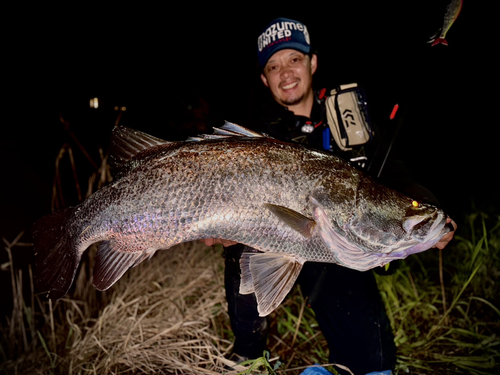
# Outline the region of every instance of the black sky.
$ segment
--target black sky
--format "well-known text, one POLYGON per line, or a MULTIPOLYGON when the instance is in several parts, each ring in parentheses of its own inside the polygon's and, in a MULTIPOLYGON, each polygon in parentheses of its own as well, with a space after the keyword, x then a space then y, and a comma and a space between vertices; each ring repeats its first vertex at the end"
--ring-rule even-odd
POLYGON ((228 120, 245 124, 250 104, 257 94, 265 93, 256 76, 256 37, 272 19, 282 16, 300 20, 308 26, 313 46, 318 50, 319 66, 314 83, 330 86, 356 81, 366 89, 373 119, 379 123, 386 121, 394 104, 398 103, 405 114, 403 125, 395 151, 403 154, 409 166, 450 207, 458 201, 469 208, 469 198, 484 199, 499 192, 496 183, 499 156, 494 146, 498 143, 498 120, 494 104, 498 81, 491 54, 494 37, 486 32, 481 21, 487 12, 479 4, 465 0, 461 14, 447 35, 449 46, 431 46, 426 41, 441 25, 448 1, 425 0, 418 2, 388 1, 384 2, 364 1, 329 2, 326 8, 319 2, 292 7, 280 1, 274 6, 255 3, 234 3, 234 9, 211 4, 200 8, 190 2, 176 11, 165 5, 94 6, 89 3, 58 8, 43 7, 12 10, 8 30, 4 36, 5 82, 4 120, 8 128, 2 136, 2 147, 38 170, 52 162, 62 139, 60 113, 82 133, 93 133, 104 117, 111 128, 115 114, 101 115, 99 119, 88 114, 88 98, 95 96, 102 98, 108 109, 117 104, 127 106, 123 124, 169 138, 172 120, 181 117, 183 102, 197 96, 207 99, 215 122, 228 120), (483 30, 481 38, 472 36, 483 30))

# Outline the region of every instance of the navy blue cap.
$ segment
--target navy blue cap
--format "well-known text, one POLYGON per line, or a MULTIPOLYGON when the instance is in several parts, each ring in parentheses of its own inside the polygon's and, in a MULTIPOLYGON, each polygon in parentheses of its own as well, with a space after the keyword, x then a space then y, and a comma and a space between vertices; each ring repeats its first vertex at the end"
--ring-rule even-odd
POLYGON ((268 25, 264 31, 258 38, 258 57, 260 66, 264 67, 270 57, 275 53, 283 49, 292 49, 297 50, 305 54, 309 53, 311 49, 310 44, 310 37, 306 26, 298 21, 285 18, 277 18, 268 25))

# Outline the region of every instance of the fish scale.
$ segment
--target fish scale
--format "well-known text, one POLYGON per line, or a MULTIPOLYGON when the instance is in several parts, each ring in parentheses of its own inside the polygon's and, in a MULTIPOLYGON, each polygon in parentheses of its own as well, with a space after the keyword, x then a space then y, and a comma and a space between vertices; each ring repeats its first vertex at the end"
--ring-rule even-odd
POLYGON ((94 285, 101 290, 109 288, 130 268, 151 256, 158 250, 167 249, 179 243, 206 238, 222 238, 248 245, 262 253, 248 252, 242 257, 242 293, 255 293, 261 315, 266 315, 276 308, 292 286, 305 261, 328 262, 363 271, 433 246, 449 229, 445 228, 446 215, 438 208, 430 205, 412 206, 412 199, 381 185, 348 163, 328 153, 308 149, 301 145, 281 142, 232 124, 226 124, 222 129, 231 131, 231 135, 219 135, 183 142, 168 142, 128 128, 117 127, 112 134, 111 161, 119 170, 115 180, 95 193, 79 205, 43 218, 34 225, 33 233, 37 255, 37 285, 43 290, 48 290, 50 298, 61 298, 70 287, 83 252, 93 243, 100 242, 94 270, 94 285))
MULTIPOLYGON (((169 247, 177 243, 193 240, 203 233, 205 237, 228 238, 247 243, 253 246, 271 248, 275 252, 284 252, 291 246, 282 241, 276 241, 279 237, 275 231, 280 227, 279 219, 262 207, 263 202, 284 205, 288 196, 299 196, 297 190, 301 185, 293 184, 290 175, 297 172, 284 167, 279 180, 276 171, 273 176, 265 173, 258 166, 264 160, 245 159, 246 154, 253 154, 259 150, 249 150, 236 143, 229 145, 240 153, 241 164, 234 162, 234 169, 229 172, 219 170, 224 163, 219 157, 220 152, 215 152, 207 145, 196 153, 179 153, 177 158, 162 169, 182 172, 169 175, 159 174, 145 166, 141 168, 136 167, 127 177, 131 180, 123 194, 130 197, 108 208, 83 206, 83 210, 102 212, 96 219, 95 227, 102 217, 127 217, 137 211, 137 207, 151 206, 162 207, 162 212, 171 212, 178 220, 165 223, 158 218, 158 227, 162 228, 162 233, 145 230, 155 224, 142 221, 129 228, 128 232, 140 234, 132 242, 127 235, 128 251, 135 251, 136 245, 140 252, 145 248, 157 247, 157 237, 162 235, 170 238, 166 245, 169 247), (231 212, 236 223, 234 227, 220 218, 231 212), (274 196, 278 186, 287 193, 280 198, 274 196), (167 202, 172 201, 172 212, 164 203, 158 202, 160 196, 167 202), (263 236, 254 244, 255 231, 263 232, 263 236), (248 188, 256 185, 258 180, 267 189, 248 188), (194 222, 188 226, 181 220, 194 218, 194 222), (205 159, 203 164, 196 163, 196 155, 205 159), (247 185, 234 183, 234 180, 247 180, 247 185), (198 209, 192 209, 192 203, 198 201, 198 209), (251 223, 258 223, 267 227, 255 226, 251 223), (246 209, 245 201, 250 203, 246 209), (166 192, 165 185, 170 187, 166 192), (157 195, 158 190, 163 195, 157 195), (223 188, 228 185, 231 189, 223 188)), ((303 210, 306 205, 305 194, 301 194, 303 203, 299 206, 292 204, 291 208, 303 210)), ((92 243, 106 238, 109 234, 104 233, 89 239, 92 243)), ((292 233, 292 228, 285 228, 289 238, 299 237, 299 233, 292 233)), ((328 259, 313 258, 307 260, 324 261, 328 259)), ((107 190, 102 190, 102 195, 108 195, 107 190)), ((121 231, 126 233, 127 229, 123 227, 121 231)), ((171 159, 164 159, 165 164, 171 159)), ((192 144, 193 148, 199 144, 192 144)))

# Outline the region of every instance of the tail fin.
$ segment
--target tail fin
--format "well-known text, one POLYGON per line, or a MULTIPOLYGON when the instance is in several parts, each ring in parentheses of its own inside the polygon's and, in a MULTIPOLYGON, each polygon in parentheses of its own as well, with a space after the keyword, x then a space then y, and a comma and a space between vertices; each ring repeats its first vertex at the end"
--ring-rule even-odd
POLYGON ((48 291, 48 297, 56 300, 64 296, 68 291, 74 279, 81 257, 81 253, 79 253, 69 232, 69 227, 66 225, 72 213, 73 208, 68 208, 48 215, 37 221, 33 226, 32 230, 37 267, 35 275, 35 279, 36 289, 40 291, 48 291))
POLYGON ((432 46, 434 46, 438 44, 442 44, 446 46, 448 46, 448 42, 443 38, 439 37, 435 39, 431 45, 432 46))

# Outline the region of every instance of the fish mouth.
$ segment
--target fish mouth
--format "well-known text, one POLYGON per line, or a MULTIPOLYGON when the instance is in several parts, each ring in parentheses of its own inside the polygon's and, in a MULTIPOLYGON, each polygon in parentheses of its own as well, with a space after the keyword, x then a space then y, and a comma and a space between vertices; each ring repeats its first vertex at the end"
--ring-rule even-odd
POLYGON ((447 233, 454 230, 452 223, 446 223, 449 216, 440 211, 438 211, 433 215, 422 220, 413 227, 410 234, 414 241, 409 247, 384 255, 388 261, 396 259, 403 259, 410 255, 422 252, 432 247, 447 233))
POLYGON ((432 215, 427 217, 421 217, 420 220, 411 217, 408 221, 413 225, 406 227, 405 225, 405 230, 414 238, 418 240, 423 243, 431 242, 442 237, 442 236, 450 231, 450 228, 447 224, 448 215, 446 215, 443 211, 439 210, 432 215))

